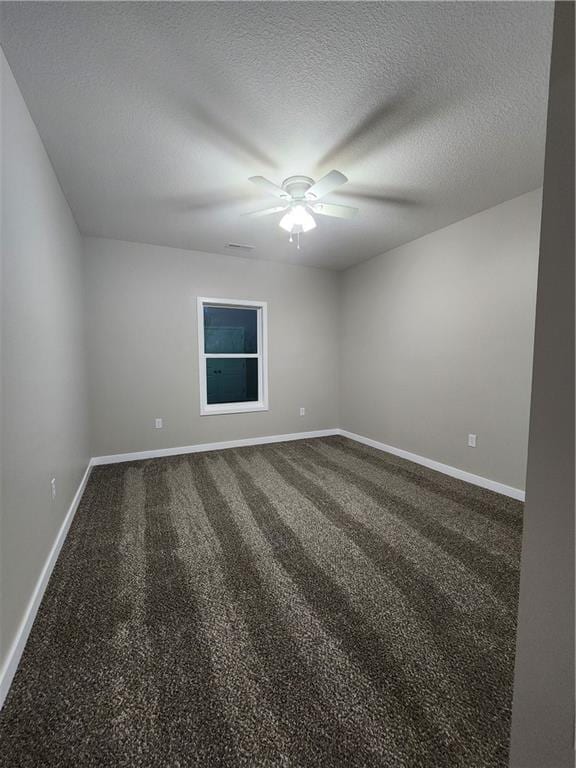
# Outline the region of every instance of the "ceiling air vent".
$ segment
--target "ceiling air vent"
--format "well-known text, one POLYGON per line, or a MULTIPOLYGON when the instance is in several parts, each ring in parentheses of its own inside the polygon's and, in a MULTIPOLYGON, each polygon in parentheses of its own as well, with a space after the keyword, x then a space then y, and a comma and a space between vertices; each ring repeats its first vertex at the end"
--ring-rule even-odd
POLYGON ((230 249, 246 251, 250 251, 254 249, 254 246, 252 245, 236 243, 228 243, 225 247, 230 249))

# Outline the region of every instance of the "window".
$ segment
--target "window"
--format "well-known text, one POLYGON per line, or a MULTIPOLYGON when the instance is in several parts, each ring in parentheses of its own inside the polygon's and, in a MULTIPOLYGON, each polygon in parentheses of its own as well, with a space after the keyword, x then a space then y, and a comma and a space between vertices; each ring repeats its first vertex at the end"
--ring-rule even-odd
POLYGON ((198 298, 199 369, 200 375, 200 409, 201 415, 259 411, 268 410, 267 373, 267 302, 219 299, 198 298))

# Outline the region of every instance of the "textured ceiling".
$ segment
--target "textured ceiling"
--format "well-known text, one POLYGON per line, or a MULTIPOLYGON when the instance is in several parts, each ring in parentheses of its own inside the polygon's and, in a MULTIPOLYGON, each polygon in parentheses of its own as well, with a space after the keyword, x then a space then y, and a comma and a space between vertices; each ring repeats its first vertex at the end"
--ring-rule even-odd
POLYGON ((86 234, 228 254, 227 242, 253 244, 253 257, 343 268, 541 185, 553 3, 285 2, 96 3, 8 2, 1 5, 1 42, 80 228, 86 234), (277 183, 295 173, 317 178, 333 167, 347 174, 350 183, 325 200, 359 206, 360 214, 353 222, 318 217, 318 228, 305 236, 299 253, 278 226, 279 215, 250 221, 240 214, 275 203, 247 182, 248 176, 262 174, 277 183))

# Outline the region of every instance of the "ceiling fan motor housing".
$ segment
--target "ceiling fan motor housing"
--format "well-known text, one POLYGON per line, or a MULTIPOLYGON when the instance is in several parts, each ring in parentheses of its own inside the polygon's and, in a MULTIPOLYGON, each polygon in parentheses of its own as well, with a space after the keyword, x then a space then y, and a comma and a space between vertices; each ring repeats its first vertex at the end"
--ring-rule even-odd
POLYGON ((282 182, 282 187, 290 196, 294 200, 305 200, 306 193, 314 183, 314 180, 306 176, 297 175, 289 177, 282 182))

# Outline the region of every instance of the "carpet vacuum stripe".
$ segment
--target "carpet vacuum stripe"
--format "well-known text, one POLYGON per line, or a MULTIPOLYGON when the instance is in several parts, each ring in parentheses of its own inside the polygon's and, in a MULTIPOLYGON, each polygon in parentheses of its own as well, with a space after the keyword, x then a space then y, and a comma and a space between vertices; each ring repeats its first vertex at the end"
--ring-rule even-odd
POLYGON ((0 768, 187 768, 349 768, 503 768, 507 767, 523 504, 338 437, 160 458, 94 468, 49 583, 0 719, 0 768))

